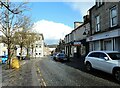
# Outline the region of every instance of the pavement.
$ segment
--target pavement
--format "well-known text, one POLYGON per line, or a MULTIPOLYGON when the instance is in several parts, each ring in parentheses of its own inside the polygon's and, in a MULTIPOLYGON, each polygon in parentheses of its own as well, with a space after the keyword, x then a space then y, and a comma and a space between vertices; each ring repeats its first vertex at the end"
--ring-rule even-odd
POLYGON ((31 76, 32 78, 31 69, 30 65, 31 67, 31 65, 29 61, 30 60, 23 60, 21 61, 20 62, 20 68, 18 69, 7 69, 7 65, 5 64, 2 65, 2 84, 3 88, 5 86, 27 86, 28 84, 28 86, 32 83, 31 76), (27 63, 28 63, 27 65, 23 65, 27 63))

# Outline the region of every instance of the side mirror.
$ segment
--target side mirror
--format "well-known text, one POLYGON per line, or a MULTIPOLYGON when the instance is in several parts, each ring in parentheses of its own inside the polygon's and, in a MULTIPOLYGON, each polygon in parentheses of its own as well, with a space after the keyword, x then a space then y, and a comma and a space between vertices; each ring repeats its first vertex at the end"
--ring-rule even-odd
POLYGON ((104 57, 105 60, 109 60, 109 58, 108 57, 104 57))

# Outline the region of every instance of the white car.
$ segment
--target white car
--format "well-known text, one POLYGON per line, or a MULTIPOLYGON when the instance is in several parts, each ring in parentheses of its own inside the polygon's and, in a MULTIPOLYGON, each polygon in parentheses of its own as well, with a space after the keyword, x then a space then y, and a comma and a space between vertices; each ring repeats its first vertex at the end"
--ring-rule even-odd
POLYGON ((120 81, 120 52, 114 51, 91 51, 91 53, 90 51, 86 57, 85 56, 85 61, 84 62, 87 70, 90 71, 92 68, 100 70, 108 73, 113 74, 116 79, 116 80, 120 81))

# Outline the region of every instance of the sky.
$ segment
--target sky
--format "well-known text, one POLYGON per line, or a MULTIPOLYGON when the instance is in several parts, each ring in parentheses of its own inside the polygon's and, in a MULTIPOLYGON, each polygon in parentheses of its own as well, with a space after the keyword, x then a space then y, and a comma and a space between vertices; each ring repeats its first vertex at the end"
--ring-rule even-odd
POLYGON ((75 21, 79 21, 82 22, 83 20, 83 16, 87 14, 87 12, 94 4, 94 2, 31 2, 30 5, 30 10, 29 12, 30 18, 31 16, 34 23, 34 25, 32 31, 34 31, 38 33, 43 33, 43 35, 45 40, 44 40, 46 44, 58 44, 58 43, 60 39, 64 39, 65 35, 71 32, 74 28, 74 23, 75 21))
POLYGON ((94 2, 88 2, 89 0, 85 1, 87 0, 58 0, 58 2, 54 0, 38 0, 38 2, 34 2, 35 0, 34 1, 29 3, 29 11, 25 12, 32 20, 32 21, 34 24, 32 30, 33 31, 39 33, 43 33, 45 43, 48 44, 58 44, 58 43, 60 39, 64 39, 65 35, 71 32, 74 28, 74 22, 77 21, 82 22, 83 20, 83 16, 87 14, 87 12, 94 4, 94 2), (60 2, 61 1, 63 2, 60 2))

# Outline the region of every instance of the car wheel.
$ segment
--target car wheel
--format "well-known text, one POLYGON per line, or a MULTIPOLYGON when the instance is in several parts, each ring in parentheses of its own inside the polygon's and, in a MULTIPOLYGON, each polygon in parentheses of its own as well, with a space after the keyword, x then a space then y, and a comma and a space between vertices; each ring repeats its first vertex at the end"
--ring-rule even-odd
POLYGON ((114 75, 115 79, 120 82, 120 70, 115 70, 114 75))
POLYGON ((86 69, 87 71, 91 71, 92 69, 92 67, 90 63, 88 61, 86 64, 86 69))

